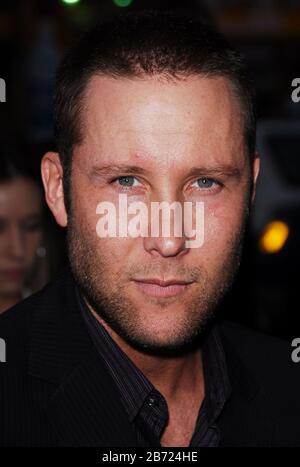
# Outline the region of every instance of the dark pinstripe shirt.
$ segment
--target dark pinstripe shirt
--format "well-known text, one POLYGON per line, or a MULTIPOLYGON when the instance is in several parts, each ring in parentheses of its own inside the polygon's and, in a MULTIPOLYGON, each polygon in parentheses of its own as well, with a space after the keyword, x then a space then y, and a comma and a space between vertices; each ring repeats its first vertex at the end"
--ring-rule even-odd
MULTIPOLYGON (((162 395, 136 366, 132 361, 121 349, 110 336, 103 326, 94 318, 77 289, 78 300, 81 312, 92 340, 98 352, 105 363, 120 393, 121 400, 128 415, 130 422, 134 424, 140 446, 148 447, 153 446, 160 446, 160 438, 168 420, 168 407, 165 399, 162 395)), ((230 396, 231 390, 227 372, 224 352, 217 328, 213 327, 202 346, 202 355, 206 394, 199 411, 194 432, 190 442, 190 447, 217 447, 220 440, 220 435, 217 424, 217 419, 223 409, 226 402, 230 396)))

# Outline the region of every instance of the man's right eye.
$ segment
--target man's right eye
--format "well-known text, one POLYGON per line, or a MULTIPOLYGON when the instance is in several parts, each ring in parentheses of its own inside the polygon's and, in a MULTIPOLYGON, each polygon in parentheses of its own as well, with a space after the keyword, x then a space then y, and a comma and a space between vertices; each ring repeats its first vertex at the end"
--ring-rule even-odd
POLYGON ((114 182, 118 182, 120 185, 121 186, 126 188, 127 187, 132 187, 137 185, 134 185, 134 182, 138 180, 133 176, 120 176, 114 180, 114 182))

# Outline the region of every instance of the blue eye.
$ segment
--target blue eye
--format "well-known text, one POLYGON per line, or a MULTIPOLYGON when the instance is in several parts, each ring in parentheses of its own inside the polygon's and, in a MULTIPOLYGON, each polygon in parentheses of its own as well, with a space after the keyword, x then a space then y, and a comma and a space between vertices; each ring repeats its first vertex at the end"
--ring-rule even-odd
POLYGON ((128 187, 129 187, 133 186, 135 178, 136 177, 130 176, 120 176, 122 177, 118 177, 117 180, 121 186, 128 187))
POLYGON ((209 178, 200 178, 195 182, 197 183, 199 188, 210 188, 216 183, 213 179, 209 178))

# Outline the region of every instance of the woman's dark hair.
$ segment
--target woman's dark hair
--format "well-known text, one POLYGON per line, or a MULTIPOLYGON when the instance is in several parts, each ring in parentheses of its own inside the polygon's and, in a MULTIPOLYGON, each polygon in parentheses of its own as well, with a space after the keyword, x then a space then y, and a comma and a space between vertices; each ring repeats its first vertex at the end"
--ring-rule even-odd
POLYGON ((245 140, 250 160, 254 157, 255 149, 256 119, 252 86, 249 81, 247 68, 240 54, 211 26, 203 21, 173 12, 144 11, 140 12, 129 12, 108 21, 99 23, 91 30, 82 36, 69 52, 58 69, 54 99, 54 118, 56 141, 64 171, 64 186, 66 206, 70 206, 69 187, 73 146, 82 140, 81 130, 82 124, 81 114, 83 107, 84 94, 88 83, 94 74, 105 75, 117 78, 130 78, 160 75, 165 79, 175 80, 194 75, 200 75, 210 77, 227 77, 239 101, 243 119, 245 140))
POLYGON ((17 148, 13 146, 2 144, 0 144, 0 183, 8 182, 13 180, 19 177, 27 178, 34 182, 40 186, 41 182, 37 169, 36 171, 32 166, 32 164, 26 156, 26 151, 21 148, 17 148))

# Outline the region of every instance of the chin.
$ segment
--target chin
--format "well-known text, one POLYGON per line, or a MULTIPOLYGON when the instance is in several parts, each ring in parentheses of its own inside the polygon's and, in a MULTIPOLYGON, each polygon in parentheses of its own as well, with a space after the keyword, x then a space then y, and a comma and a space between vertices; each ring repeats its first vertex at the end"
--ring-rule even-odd
MULTIPOLYGON (((176 316, 176 320, 182 319, 185 314, 185 310, 188 306, 189 302, 185 296, 184 301, 182 297, 169 297, 165 298, 159 297, 142 297, 130 296, 129 298, 132 303, 134 303, 135 307, 142 310, 146 316, 151 315, 155 315, 158 320, 160 316, 166 318, 166 314, 168 314, 168 318, 172 319, 176 316)), ((143 315, 142 319, 143 321, 145 317, 143 315)))
POLYGON ((10 283, 6 285, 3 285, 0 290, 0 295, 3 296, 17 296, 22 294, 22 284, 18 283, 10 283))
POLYGON ((186 337, 184 340, 181 335, 176 338, 167 334, 163 335, 158 338, 157 334, 155 335, 150 333, 143 336, 131 336, 127 341, 130 345, 138 350, 150 355, 157 356, 173 357, 177 357, 188 352, 197 345, 197 340, 195 337, 191 338, 186 337))
POLYGON ((154 354, 175 354, 187 350, 190 346, 194 344, 198 337, 198 332, 199 328, 195 328, 191 333, 191 327, 187 328, 187 323, 181 326, 178 325, 178 320, 175 319, 171 321, 167 318, 162 320, 161 322, 153 322, 136 324, 134 332, 128 332, 126 338, 128 343, 139 350, 154 354))

